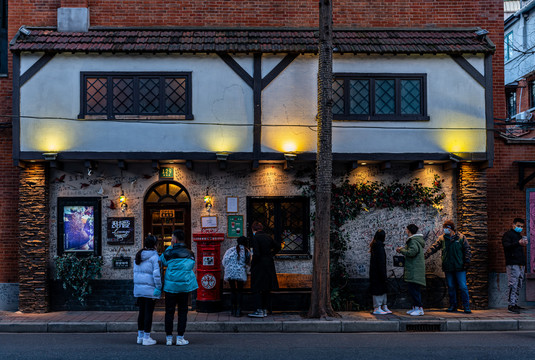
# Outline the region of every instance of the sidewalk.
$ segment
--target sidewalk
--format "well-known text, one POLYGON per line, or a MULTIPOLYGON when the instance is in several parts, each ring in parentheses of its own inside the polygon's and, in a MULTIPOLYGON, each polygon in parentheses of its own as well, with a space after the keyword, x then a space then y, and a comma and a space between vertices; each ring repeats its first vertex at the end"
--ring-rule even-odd
MULTIPOLYGON (((228 311, 217 313, 200 313, 189 311, 187 332, 361 332, 439 331, 506 331, 535 330, 535 309, 523 310, 521 314, 513 314, 504 309, 493 309, 491 310, 476 310, 470 315, 462 312, 448 313, 443 310, 426 310, 425 316, 413 317, 405 314, 405 310, 397 310, 391 315, 373 315, 368 312, 340 312, 341 317, 322 320, 304 318, 298 313, 275 313, 265 318, 231 317, 228 311)), ((137 312, 132 311, 118 312, 79 311, 75 312, 54 312, 43 314, 28 314, 0 311, 0 332, 22 332, 41 333, 45 332, 62 333, 115 332, 133 332, 137 330, 137 312)), ((164 332, 164 311, 157 310, 154 314, 153 332, 164 332)))

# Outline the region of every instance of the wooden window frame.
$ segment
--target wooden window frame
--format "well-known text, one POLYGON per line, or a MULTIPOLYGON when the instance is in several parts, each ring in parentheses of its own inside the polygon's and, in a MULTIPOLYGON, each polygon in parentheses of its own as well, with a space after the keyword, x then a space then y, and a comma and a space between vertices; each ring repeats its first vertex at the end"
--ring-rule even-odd
POLYGON ((517 101, 516 88, 510 90, 506 90, 506 104, 507 118, 510 119, 514 118, 518 113, 517 106, 517 101), (510 97, 514 97, 514 99, 513 110, 510 106, 510 97), (512 111, 512 113, 511 114, 511 109, 512 111))
POLYGON ((530 108, 535 108, 535 79, 534 79, 530 81, 529 82, 529 86, 530 102, 530 108))
POLYGON ((333 120, 338 121, 427 121, 431 119, 427 114, 427 74, 416 74, 410 73, 406 74, 392 73, 383 73, 379 74, 371 73, 335 73, 332 80, 343 80, 344 84, 344 114, 333 114, 333 120), (395 80, 395 114, 375 114, 375 80, 395 80), (350 114, 349 110, 350 106, 349 80, 369 80, 369 114, 350 114), (401 114, 401 80, 418 80, 421 82, 420 105, 420 114, 401 114))
POLYGON ((108 119, 135 120, 141 119, 148 120, 163 120, 167 119, 174 120, 191 120, 194 118, 192 112, 192 72, 80 72, 80 112, 79 119, 108 119), (166 78, 184 78, 186 83, 186 111, 182 114, 165 113, 165 90, 163 82, 166 78), (134 110, 132 114, 113 114, 113 80, 118 78, 132 78, 134 82, 133 89, 133 104, 134 110), (142 114, 139 110, 139 80, 143 78, 160 78, 159 105, 160 109, 158 113, 150 114, 142 114), (86 84, 87 78, 107 78, 107 103, 104 114, 88 114, 87 107, 87 88, 86 84))
POLYGON ((307 256, 307 258, 310 254, 310 198, 303 196, 274 196, 270 197, 256 196, 251 197, 247 197, 247 225, 248 233, 252 235, 251 225, 254 220, 252 209, 252 203, 256 201, 270 202, 275 204, 275 229, 273 229, 274 240, 282 243, 282 235, 283 231, 282 226, 282 217, 280 207, 281 202, 299 202, 303 204, 302 223, 303 221, 303 245, 301 250, 294 250, 288 251, 283 249, 277 254, 277 258, 285 258, 286 255, 307 256))
POLYGON ((513 47, 514 35, 514 31, 511 31, 505 35, 504 38, 504 57, 506 62, 514 58, 513 50, 514 51, 513 47))

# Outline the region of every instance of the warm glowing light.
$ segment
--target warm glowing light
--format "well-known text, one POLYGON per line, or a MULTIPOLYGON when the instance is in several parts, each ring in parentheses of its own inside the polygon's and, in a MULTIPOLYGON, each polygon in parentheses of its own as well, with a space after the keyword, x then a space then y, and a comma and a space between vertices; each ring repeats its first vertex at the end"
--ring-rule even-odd
POLYGON ((54 123, 46 126, 36 126, 36 135, 32 136, 33 140, 31 140, 36 150, 43 152, 56 153, 68 150, 73 146, 74 136, 67 131, 65 126, 56 126, 54 123))
POLYGON ((283 143, 282 148, 285 153, 291 153, 297 151, 297 145, 295 142, 291 141, 286 141, 288 142, 283 143))
POLYGON ((360 165, 364 166, 368 164, 366 162, 362 162, 361 161, 360 165))

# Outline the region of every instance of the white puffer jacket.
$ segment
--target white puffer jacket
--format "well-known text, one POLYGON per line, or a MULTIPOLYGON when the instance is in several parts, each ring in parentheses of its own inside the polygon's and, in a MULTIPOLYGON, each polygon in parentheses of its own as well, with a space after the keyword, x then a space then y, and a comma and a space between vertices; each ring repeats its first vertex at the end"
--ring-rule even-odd
POLYGON ((157 299, 160 297, 158 296, 154 296, 154 292, 155 288, 162 289, 161 275, 158 261, 159 259, 158 254, 156 250, 143 250, 141 254, 141 262, 138 266, 134 260, 134 265, 133 269, 134 273, 134 297, 141 297, 157 299))
POLYGON ((240 245, 240 258, 238 261, 238 253, 235 246, 231 247, 225 252, 222 263, 224 267, 224 281, 232 280, 247 281, 247 265, 250 259, 250 253, 245 251, 244 245, 240 245))

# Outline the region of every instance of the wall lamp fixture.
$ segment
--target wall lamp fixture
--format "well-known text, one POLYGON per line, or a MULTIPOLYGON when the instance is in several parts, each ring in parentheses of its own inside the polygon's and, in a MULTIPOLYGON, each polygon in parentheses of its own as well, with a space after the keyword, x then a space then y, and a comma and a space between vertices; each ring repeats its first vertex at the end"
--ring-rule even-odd
POLYGON ((55 161, 57 157, 58 153, 56 152, 46 152, 42 154, 45 160, 50 161, 55 161))
POLYGON ((222 170, 226 169, 226 163, 228 159, 229 155, 229 153, 221 152, 217 153, 216 154, 216 158, 219 164, 220 169, 222 170))
POLYGON ((293 169, 295 158, 296 160, 297 155, 292 153, 286 153, 284 154, 285 162, 284 169, 286 170, 293 169))
POLYGON ((209 214, 213 205, 212 202, 212 197, 208 194, 208 190, 207 188, 206 194, 203 199, 205 206, 205 207, 207 210, 209 214))

